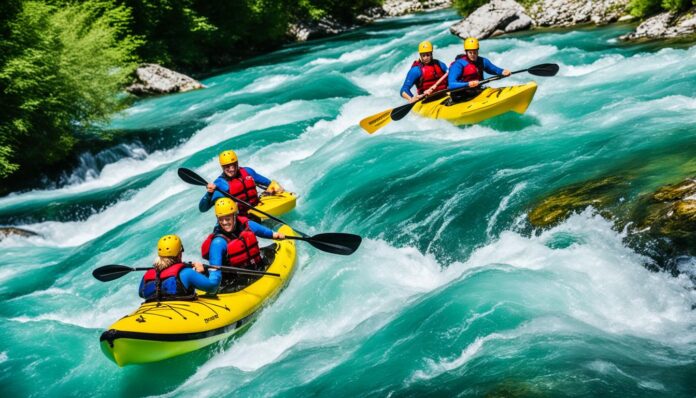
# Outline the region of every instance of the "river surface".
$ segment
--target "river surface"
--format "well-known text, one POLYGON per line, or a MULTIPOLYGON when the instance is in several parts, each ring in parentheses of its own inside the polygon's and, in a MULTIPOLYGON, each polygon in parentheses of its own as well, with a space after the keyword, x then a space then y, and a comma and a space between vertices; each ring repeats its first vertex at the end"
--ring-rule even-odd
MULTIPOLYGON (((81 160, 81 166, 66 174, 57 189, 36 189, 0 198, 0 222, 40 232, 42 237, 11 237, 0 242, 0 381, 2 396, 334 396, 591 396, 694 397, 696 391, 696 295, 689 274, 696 274, 696 261, 686 262, 680 276, 646 270, 649 259, 623 244, 624 233, 589 209, 548 230, 534 231, 525 218, 536 203, 560 187, 629 170, 635 177, 623 201, 696 174, 696 47, 621 43, 616 39, 633 27, 622 25, 572 30, 546 30, 483 40, 481 52, 497 65, 514 70, 552 61, 561 67, 557 77, 535 77, 540 89, 525 115, 509 114, 467 128, 411 115, 369 136, 358 127, 359 119, 403 103, 397 92, 422 39, 434 41, 436 57, 449 63, 463 48, 447 29, 458 17, 450 10, 386 20, 336 37, 287 47, 204 80, 205 90, 139 101, 112 121, 109 127, 138 140, 81 160), (298 271, 284 292, 242 336, 187 355, 147 366, 117 367, 100 352, 99 336, 110 324, 138 306, 139 273, 104 284, 92 278, 91 271, 102 264, 149 265, 154 257, 157 238, 173 232, 182 236, 188 258, 197 260, 199 245, 212 226, 214 215, 197 211, 201 188, 185 184, 176 175, 177 167, 189 167, 212 180, 219 172, 217 153, 235 148, 242 162, 299 194, 297 208, 282 218, 310 234, 333 231, 350 232, 365 237, 360 250, 350 257, 330 255, 298 242, 298 271)), ((493 86, 529 82, 534 76, 520 73, 493 86)))

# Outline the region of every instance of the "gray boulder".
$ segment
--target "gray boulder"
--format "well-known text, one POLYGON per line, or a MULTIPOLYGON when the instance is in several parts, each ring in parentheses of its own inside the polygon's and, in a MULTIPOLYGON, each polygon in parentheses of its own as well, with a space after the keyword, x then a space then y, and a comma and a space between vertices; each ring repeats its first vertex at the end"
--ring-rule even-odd
POLYGON ((288 28, 287 35, 295 41, 305 41, 311 39, 319 38, 344 32, 354 27, 342 24, 329 16, 327 17, 323 17, 317 21, 302 21, 290 24, 288 28))
POLYGON ((474 37, 481 39, 488 37, 497 32, 500 33, 505 32, 507 33, 530 28, 533 24, 532 20, 525 12, 524 8, 519 4, 513 0, 492 0, 492 1, 480 7, 463 20, 450 27, 450 32, 455 35, 461 38, 474 37))
POLYGON ((673 12, 665 12, 649 18, 639 25, 634 32, 620 37, 624 40, 657 39, 665 39, 691 36, 696 34, 696 7, 684 13, 680 14, 673 12))
POLYGON ((538 26, 569 26, 577 24, 586 23, 605 24, 616 21, 627 14, 626 7, 631 0, 540 0, 529 7, 528 11, 530 16, 538 26))
POLYGON ((136 69, 137 82, 126 88, 126 91, 135 95, 149 95, 166 94, 178 92, 184 92, 202 88, 206 88, 203 84, 187 76, 156 64, 144 64, 136 69))
POLYGON ((412 13, 445 8, 449 8, 452 4, 452 0, 385 0, 382 7, 387 16, 399 16, 412 13))

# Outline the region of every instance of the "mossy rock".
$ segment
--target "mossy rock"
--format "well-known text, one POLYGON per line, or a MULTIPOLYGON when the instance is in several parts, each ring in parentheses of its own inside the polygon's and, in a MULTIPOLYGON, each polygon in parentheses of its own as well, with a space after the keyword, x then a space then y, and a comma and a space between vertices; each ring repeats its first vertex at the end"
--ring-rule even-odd
POLYGON ((604 210, 609 206, 617 203, 621 197, 627 190, 629 183, 627 178, 616 176, 612 176, 576 184, 563 188, 545 199, 540 203, 529 213, 528 217, 531 224, 536 227, 549 227, 561 222, 574 213, 581 211, 590 206, 596 208, 605 217, 612 218, 611 213, 604 210))

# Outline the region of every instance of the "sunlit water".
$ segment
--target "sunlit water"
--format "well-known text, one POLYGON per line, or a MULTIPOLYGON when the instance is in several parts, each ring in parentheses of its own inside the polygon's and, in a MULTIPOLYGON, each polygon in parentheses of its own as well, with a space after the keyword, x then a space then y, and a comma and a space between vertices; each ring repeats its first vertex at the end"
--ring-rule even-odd
MULTIPOLYGON (((475 126, 460 127, 411 115, 369 136, 358 127, 359 119, 402 103, 397 93, 420 40, 429 39, 436 44, 436 57, 449 63, 462 46, 447 30, 457 15, 446 11, 385 21, 336 37, 294 46, 244 63, 231 71, 204 80, 205 90, 140 101, 113 121, 111 128, 151 136, 147 145, 125 145, 91 158, 87 155, 59 189, 35 190, 0 198, 0 222, 40 232, 42 237, 5 239, 0 244, 1 311, 0 374, 3 396, 311 396, 400 396, 455 395, 691 397, 696 393, 696 297, 689 277, 646 271, 647 259, 626 246, 610 223, 588 210, 547 231, 532 231, 525 216, 537 201, 561 186, 628 170, 637 176, 626 199, 694 174, 693 151, 696 145, 696 48, 621 44, 616 38, 631 26, 528 33, 482 41, 482 53, 496 64, 514 70, 549 61, 562 66, 557 77, 535 79, 540 87, 526 115, 508 114, 475 126), (333 256, 300 244, 299 271, 281 296, 244 335, 197 352, 153 365, 117 368, 99 350, 99 334, 114 321, 139 305, 137 273, 105 284, 92 279, 91 270, 102 264, 148 265, 157 239, 166 232, 182 236, 189 258, 199 257, 196 249, 213 224, 213 215, 196 210, 201 189, 179 181, 175 169, 188 166, 211 179, 218 173, 217 152, 230 148, 236 149, 243 162, 300 194, 297 209, 282 218, 309 233, 336 231, 356 233, 366 238, 360 250, 350 257, 333 256)), ((528 82, 533 76, 520 73, 496 85, 528 82)), ((694 272, 695 261, 683 271, 694 272)))

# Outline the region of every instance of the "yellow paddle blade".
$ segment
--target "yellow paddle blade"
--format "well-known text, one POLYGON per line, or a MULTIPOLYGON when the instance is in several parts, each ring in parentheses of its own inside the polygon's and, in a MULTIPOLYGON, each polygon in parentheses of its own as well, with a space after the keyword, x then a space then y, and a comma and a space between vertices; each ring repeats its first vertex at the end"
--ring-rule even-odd
POLYGON ((367 133, 371 134, 390 123, 392 120, 391 115, 392 109, 390 109, 366 118, 362 119, 359 124, 367 133))

